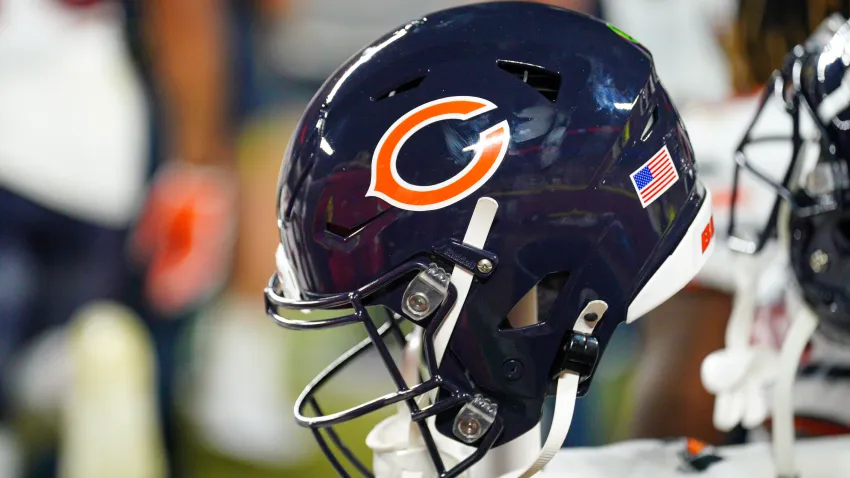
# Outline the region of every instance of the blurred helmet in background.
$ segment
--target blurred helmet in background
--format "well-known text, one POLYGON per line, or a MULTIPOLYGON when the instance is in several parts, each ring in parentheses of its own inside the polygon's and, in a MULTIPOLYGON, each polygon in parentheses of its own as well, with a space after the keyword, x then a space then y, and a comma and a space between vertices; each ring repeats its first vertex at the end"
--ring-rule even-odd
POLYGON ((748 253, 759 252, 772 238, 777 237, 789 253, 791 266, 805 300, 820 319, 820 331, 828 338, 850 342, 850 240, 850 177, 847 172, 850 154, 850 24, 839 14, 834 14, 825 20, 807 40, 793 47, 784 59, 782 68, 773 74, 759 110, 738 151, 738 167, 753 175, 774 191, 776 199, 772 212, 765 225, 747 235, 735 224, 734 209, 730 232, 733 247, 748 253), (791 132, 788 136, 760 138, 752 133, 765 105, 772 97, 781 101, 792 120, 791 132), (787 165, 776 180, 776 171, 766 171, 770 166, 762 163, 760 167, 750 161, 745 149, 751 145, 766 141, 791 143, 792 149, 790 161, 778 157, 775 162, 787 165), (815 134, 808 136, 806 126, 815 134))

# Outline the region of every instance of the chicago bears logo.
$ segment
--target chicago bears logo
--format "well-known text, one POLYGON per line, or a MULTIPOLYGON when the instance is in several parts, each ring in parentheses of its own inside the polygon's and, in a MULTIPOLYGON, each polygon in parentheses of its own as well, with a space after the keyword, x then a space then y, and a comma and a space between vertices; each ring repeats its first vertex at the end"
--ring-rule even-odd
POLYGON ((438 121, 451 120, 467 120, 496 108, 492 102, 477 97, 457 96, 436 100, 415 108, 396 121, 381 138, 373 155, 371 169, 371 183, 366 195, 379 198, 398 208, 414 211, 434 210, 449 206, 470 195, 484 184, 498 169, 507 151, 510 137, 510 128, 506 120, 480 133, 479 142, 464 149, 473 150, 475 154, 470 163, 454 176, 436 184, 430 185, 418 185, 410 184, 400 177, 397 168, 398 155, 405 142, 421 129, 438 121))

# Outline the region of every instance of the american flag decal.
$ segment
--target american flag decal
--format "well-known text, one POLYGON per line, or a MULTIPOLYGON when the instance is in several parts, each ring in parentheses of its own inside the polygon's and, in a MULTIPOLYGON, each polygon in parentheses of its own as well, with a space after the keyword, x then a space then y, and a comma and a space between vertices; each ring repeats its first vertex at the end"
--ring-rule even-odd
POLYGON ((666 145, 648 161, 630 175, 643 207, 645 208, 658 198, 674 184, 678 181, 679 177, 669 152, 666 145))

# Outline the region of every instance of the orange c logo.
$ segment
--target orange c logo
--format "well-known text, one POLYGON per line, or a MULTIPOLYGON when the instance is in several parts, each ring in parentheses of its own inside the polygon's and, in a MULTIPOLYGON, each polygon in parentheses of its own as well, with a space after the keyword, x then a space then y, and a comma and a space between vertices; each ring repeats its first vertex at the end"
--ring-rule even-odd
POLYGON ((366 195, 380 198, 398 208, 415 211, 435 210, 448 206, 468 196, 483 185, 495 173, 507 152, 510 135, 508 121, 503 121, 481 133, 478 143, 469 146, 464 150, 475 150, 475 155, 468 165, 456 175, 438 184, 424 186, 409 184, 398 175, 397 164, 398 154, 406 141, 422 128, 436 122, 446 120, 468 120, 497 107, 491 102, 480 98, 465 96, 455 96, 441 99, 427 103, 414 109, 395 122, 380 140, 372 158, 371 183, 366 195))

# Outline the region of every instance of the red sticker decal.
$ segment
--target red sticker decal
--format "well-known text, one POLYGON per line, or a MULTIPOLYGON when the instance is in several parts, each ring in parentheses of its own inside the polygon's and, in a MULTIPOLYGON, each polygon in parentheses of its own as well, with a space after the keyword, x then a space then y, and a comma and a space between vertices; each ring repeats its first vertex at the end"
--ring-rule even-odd
POLYGON ((701 236, 702 240, 702 251, 704 254, 711 243, 715 234, 715 230, 712 216, 709 222, 704 229, 701 236))

